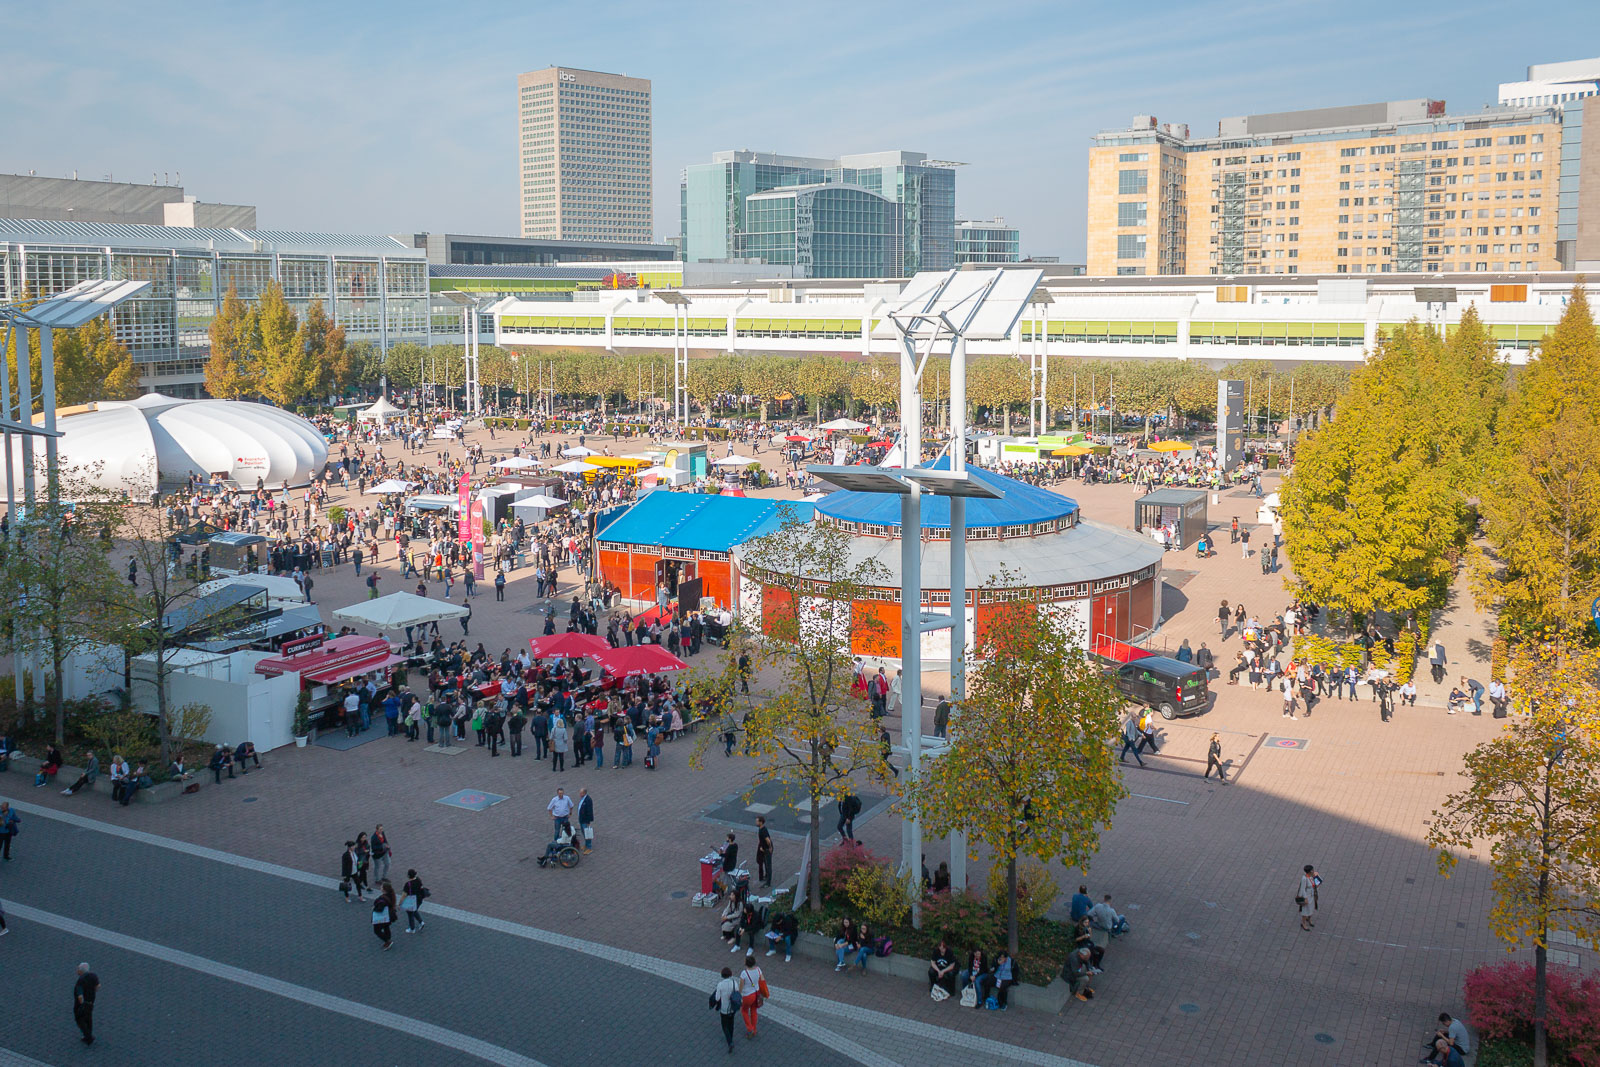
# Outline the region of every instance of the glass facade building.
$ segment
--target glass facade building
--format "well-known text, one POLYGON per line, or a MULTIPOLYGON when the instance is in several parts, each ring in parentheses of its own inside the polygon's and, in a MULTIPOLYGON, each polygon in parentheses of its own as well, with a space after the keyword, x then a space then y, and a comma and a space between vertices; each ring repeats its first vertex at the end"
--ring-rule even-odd
POLYGON ((746 202, 746 255, 763 259, 768 263, 795 266, 796 276, 816 278, 859 278, 888 276, 891 272, 897 205, 884 197, 859 187, 840 184, 816 184, 772 190, 749 197, 746 202))
MULTIPOLYGON (((764 229, 760 240, 755 240, 750 220, 752 198, 771 191, 822 185, 848 186, 879 197, 891 207, 887 268, 873 276, 906 277, 920 270, 947 269, 955 265, 955 164, 929 160, 922 153, 886 152, 821 159, 742 151, 716 153, 711 163, 686 167, 680 188, 680 223, 685 261, 696 262, 767 258, 762 250, 772 247, 771 230, 764 229)), ((802 263, 795 262, 797 277, 848 277, 860 262, 873 262, 873 256, 826 241, 816 247, 812 264, 802 273, 802 263), (825 258, 836 250, 846 257, 838 262, 825 258)), ((823 212, 870 212, 858 195, 824 200, 823 212)))
POLYGON ((955 261, 957 265, 971 264, 1001 264, 1021 262, 1020 249, 1020 232, 1018 228, 1007 226, 1004 219, 998 217, 991 220, 960 220, 955 225, 955 261))
POLYGON ((429 343, 428 271, 425 252, 382 237, 29 220, 0 220, 0 302, 53 295, 86 279, 149 280, 153 285, 112 312, 113 328, 139 366, 142 386, 178 396, 197 396, 210 353, 209 325, 230 286, 246 301, 255 300, 273 279, 281 284, 287 301, 301 317, 312 303, 321 304, 350 340, 368 340, 385 349, 401 341, 429 343))

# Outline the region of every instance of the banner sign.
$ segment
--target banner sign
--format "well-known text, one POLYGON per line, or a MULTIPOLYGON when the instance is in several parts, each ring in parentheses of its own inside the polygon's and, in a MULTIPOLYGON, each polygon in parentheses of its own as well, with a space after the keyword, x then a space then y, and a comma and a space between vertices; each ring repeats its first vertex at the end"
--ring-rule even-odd
POLYGON ((472 501, 470 509, 473 570, 475 580, 482 581, 485 576, 485 540, 484 533, 485 501, 480 497, 472 501))
POLYGON ((1232 470, 1242 461, 1244 449, 1245 382, 1237 380, 1219 379, 1218 383, 1216 456, 1219 468, 1224 472, 1232 470))
POLYGON ((460 477, 458 491, 458 541, 462 543, 471 542, 471 488, 470 475, 464 471, 460 477))

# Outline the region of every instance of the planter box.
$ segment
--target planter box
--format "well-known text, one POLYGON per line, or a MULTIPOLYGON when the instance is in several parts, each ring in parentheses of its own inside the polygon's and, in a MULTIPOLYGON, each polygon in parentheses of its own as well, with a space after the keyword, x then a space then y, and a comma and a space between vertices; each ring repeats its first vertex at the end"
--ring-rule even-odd
MULTIPOLYGON (((157 783, 152 787, 138 789, 132 802, 159 803, 180 795, 186 783, 166 781, 157 783)), ((63 765, 54 779, 39 788, 55 788, 58 792, 76 782, 83 772, 82 768, 63 765)), ((29 778, 30 785, 37 773, 42 761, 36 758, 19 754, 11 757, 11 762, 29 778)), ((112 784, 106 770, 102 769, 97 779, 82 791, 103 794, 109 799, 112 795, 112 784)))
MULTIPOLYGON (((1072 998, 1068 984, 1057 976, 1045 987, 1023 983, 1015 986, 1009 991, 1008 1004, 1023 1009, 1059 1013, 1072 998)), ((898 979, 915 981, 925 997, 929 961, 892 952, 888 958, 869 957, 867 975, 881 975, 898 979)), ((801 932, 795 943, 795 953, 806 957, 824 960, 831 966, 837 961, 832 938, 820 934, 801 932)))

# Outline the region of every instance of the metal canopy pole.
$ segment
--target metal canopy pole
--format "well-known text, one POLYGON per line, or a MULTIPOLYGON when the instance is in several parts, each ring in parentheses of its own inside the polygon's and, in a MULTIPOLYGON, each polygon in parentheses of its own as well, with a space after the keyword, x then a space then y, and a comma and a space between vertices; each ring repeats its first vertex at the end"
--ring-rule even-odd
MULTIPOLYGON (((952 495, 949 499, 950 511, 950 673, 951 701, 959 705, 966 695, 966 534, 965 497, 952 495)), ((965 337, 958 337, 953 348, 951 364, 950 393, 952 446, 950 454, 951 470, 958 473, 966 470, 966 383, 967 355, 965 337)), ((953 893, 965 890, 967 883, 967 838, 963 831, 955 830, 948 837, 951 886, 953 893)))
MULTIPOLYGON (((908 753, 907 773, 914 782, 920 777, 922 684, 921 675, 921 488, 914 481, 901 499, 901 574, 902 742, 908 753)), ((921 408, 916 343, 903 322, 894 322, 901 340, 901 428, 902 466, 908 470, 919 465, 921 456, 921 408)), ((902 819, 902 868, 916 878, 920 871, 922 835, 920 818, 902 819)), ((914 900, 912 910, 913 926, 921 928, 921 909, 914 900)))

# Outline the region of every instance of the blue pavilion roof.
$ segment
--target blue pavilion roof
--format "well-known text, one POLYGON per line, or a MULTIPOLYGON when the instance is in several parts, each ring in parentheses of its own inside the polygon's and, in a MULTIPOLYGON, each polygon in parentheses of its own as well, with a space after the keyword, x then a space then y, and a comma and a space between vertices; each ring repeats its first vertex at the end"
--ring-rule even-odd
MULTIPOLYGON (((1072 516, 1080 510, 1076 500, 981 468, 967 466, 970 477, 1005 494, 1001 499, 968 498, 966 510, 967 528, 1038 524, 1072 516)), ((821 514, 843 521, 898 527, 900 523, 900 496, 841 490, 830 494, 816 502, 816 510, 821 514)), ((949 497, 924 494, 921 503, 922 523, 925 528, 948 528, 950 524, 949 497)), ((949 469, 949 458, 942 457, 931 465, 932 469, 949 469)))

